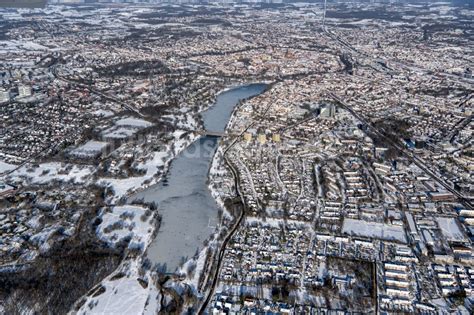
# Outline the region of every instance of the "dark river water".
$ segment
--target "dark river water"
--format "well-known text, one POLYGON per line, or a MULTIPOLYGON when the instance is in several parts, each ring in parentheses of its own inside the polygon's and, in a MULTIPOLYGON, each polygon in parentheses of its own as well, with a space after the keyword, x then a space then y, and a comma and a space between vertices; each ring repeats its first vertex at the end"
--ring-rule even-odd
MULTIPOLYGON (((168 272, 174 272, 184 259, 192 257, 203 246, 203 242, 215 231, 219 207, 212 196, 207 186, 207 177, 211 162, 218 145, 219 138, 206 136, 196 140, 176 157, 171 163, 168 173, 162 181, 135 195, 131 199, 143 199, 148 202, 156 202, 162 221, 157 235, 150 245, 147 250, 147 256, 153 264, 158 264, 168 272)), ((215 104, 201 115, 207 131, 223 132, 234 109, 240 100, 261 94, 266 88, 266 84, 251 84, 231 89, 218 95, 215 104)))

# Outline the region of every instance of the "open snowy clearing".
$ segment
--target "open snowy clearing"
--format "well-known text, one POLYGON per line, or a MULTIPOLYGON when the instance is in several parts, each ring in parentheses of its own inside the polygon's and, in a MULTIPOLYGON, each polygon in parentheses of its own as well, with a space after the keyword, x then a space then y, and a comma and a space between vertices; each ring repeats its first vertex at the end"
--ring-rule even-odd
POLYGON ((129 248, 136 248, 144 251, 150 241, 154 228, 151 214, 146 217, 146 212, 147 208, 141 206, 128 205, 124 206, 117 206, 112 208, 112 212, 106 212, 103 209, 99 217, 102 219, 102 223, 98 226, 97 231, 98 237, 113 246, 122 241, 128 238, 130 238, 129 248))
POLYGON ((342 231, 346 234, 365 237, 381 239, 386 240, 390 240, 399 241, 403 243, 407 243, 405 231, 403 227, 399 226, 392 225, 374 222, 369 222, 361 220, 352 219, 346 218, 344 221, 342 231))

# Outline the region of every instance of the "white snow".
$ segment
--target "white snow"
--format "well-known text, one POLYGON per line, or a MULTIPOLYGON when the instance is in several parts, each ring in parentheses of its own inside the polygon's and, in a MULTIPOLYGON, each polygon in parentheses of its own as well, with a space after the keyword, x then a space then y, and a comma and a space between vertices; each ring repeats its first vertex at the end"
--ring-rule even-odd
POLYGON ((125 178, 125 179, 106 178, 102 180, 102 184, 104 184, 113 188, 115 196, 115 199, 119 199, 123 196, 125 196, 130 192, 135 190, 143 186, 145 181, 152 179, 154 175, 157 171, 157 167, 163 166, 168 158, 169 156, 166 151, 154 152, 152 158, 137 166, 138 169, 146 169, 146 174, 142 176, 125 178))
POLYGON ((219 144, 217 149, 213 157, 210 168, 208 177, 209 181, 208 183, 208 187, 213 197, 219 206, 223 210, 222 214, 224 218, 232 219, 233 216, 227 209, 224 205, 224 200, 227 198, 231 198, 235 197, 235 186, 234 182, 233 177, 230 173, 226 167, 225 163, 224 154, 224 148, 219 144))
POLYGON ((36 216, 34 216, 30 219, 27 221, 25 225, 33 229, 36 229, 41 227, 40 219, 43 217, 40 215, 36 216))
POLYGON ((113 280, 112 279, 119 271, 114 273, 102 281, 101 285, 105 288, 105 292, 94 297, 89 296, 85 302, 76 314, 100 314, 104 315, 108 314, 112 315, 121 314, 143 314, 146 310, 147 304, 157 306, 153 311, 154 314, 159 311, 159 304, 155 301, 160 298, 159 292, 153 284, 151 276, 147 273, 141 278, 148 283, 145 289, 137 279, 140 278, 139 273, 139 260, 128 261, 117 270, 125 270, 126 276, 113 280))
POLYGON ((161 116, 162 119, 166 119, 173 122, 178 129, 190 130, 194 130, 198 129, 198 123, 192 113, 185 112, 184 113, 182 109, 181 112, 183 112, 183 116, 169 115, 165 115, 161 116))
POLYGON ((164 151, 154 152, 151 157, 151 158, 136 166, 139 169, 145 169, 146 173, 142 176, 135 177, 131 177, 124 179, 108 178, 104 178, 99 182, 103 185, 112 187, 114 191, 114 200, 117 200, 140 188, 144 188, 154 184, 159 181, 160 178, 155 176, 158 167, 165 167, 171 160, 175 156, 196 139, 190 134, 189 139, 179 139, 186 132, 182 131, 175 131, 173 134, 174 138, 173 152, 170 145, 164 151), (148 184, 144 184, 147 180, 148 184))
POLYGON ((190 276, 191 277, 186 276, 186 279, 183 280, 183 283, 185 283, 197 290, 198 288, 199 280, 200 276, 204 270, 204 268, 206 265, 206 259, 208 248, 207 246, 201 250, 197 259, 194 258, 189 260, 181 267, 177 273, 180 274, 186 274, 187 272, 186 271, 191 264, 195 264, 195 268, 193 272, 190 276))
POLYGON ((30 165, 25 165, 11 173, 9 177, 14 181, 20 178, 27 178, 31 183, 38 184, 43 184, 54 180, 63 181, 72 181, 76 183, 84 182, 87 177, 92 174, 93 170, 92 166, 80 166, 71 164, 65 165, 58 162, 51 162, 40 164, 39 167, 34 167, 30 165))
POLYGON ((30 243, 38 247, 40 252, 44 253, 48 252, 50 248, 50 244, 48 242, 51 237, 59 230, 62 228, 60 225, 54 225, 42 229, 41 231, 32 236, 29 240, 30 243))
POLYGON ((148 127, 152 125, 153 124, 145 120, 130 117, 126 117, 117 121, 115 124, 119 126, 126 126, 138 128, 144 128, 148 127))
POLYGON ((92 156, 99 153, 108 146, 108 142, 94 141, 89 141, 84 144, 78 147, 71 151, 72 155, 85 156, 92 156))
POLYGON ((114 115, 114 112, 113 112, 109 110, 106 110, 100 109, 93 112, 94 115, 99 116, 106 117, 110 117, 114 115))
POLYGON ((2 48, 2 50, 11 51, 21 50, 36 51, 34 50, 40 51, 44 51, 49 50, 48 48, 39 44, 26 40, 9 40, 7 41, 0 41, 0 48, 2 48))
POLYGON ((0 174, 10 171, 17 167, 16 165, 11 164, 1 161, 0 162, 0 174))
POLYGON ((153 224, 152 215, 146 217, 145 222, 140 218, 144 215, 147 208, 140 206, 126 205, 124 206, 117 206, 112 208, 112 212, 106 212, 106 210, 102 210, 100 217, 102 219, 102 223, 97 228, 97 233, 99 238, 113 246, 128 237, 130 238, 129 248, 137 248, 144 251, 150 242, 154 227, 153 224))
POLYGON ((106 138, 113 139, 125 139, 131 136, 137 132, 137 130, 135 129, 130 129, 123 127, 112 127, 107 129, 102 132, 102 136, 106 138))
POLYGON ((58 230, 58 226, 51 226, 41 230, 40 232, 30 237, 29 242, 37 246, 40 246, 46 242, 47 242, 50 237, 58 230))
POLYGON ((394 240, 406 243, 406 236, 404 228, 400 226, 386 224, 374 222, 369 222, 362 220, 360 220, 345 218, 343 224, 342 232, 347 234, 379 239, 390 240, 394 240))
POLYGON ((466 239, 456 222, 456 218, 444 217, 437 217, 436 220, 441 231, 448 241, 465 241, 466 239))
POLYGON ((258 225, 272 227, 276 227, 276 228, 284 226, 306 227, 310 227, 310 223, 301 221, 293 220, 289 219, 285 220, 277 218, 265 218, 265 221, 259 218, 255 217, 245 217, 245 221, 247 225, 258 225))

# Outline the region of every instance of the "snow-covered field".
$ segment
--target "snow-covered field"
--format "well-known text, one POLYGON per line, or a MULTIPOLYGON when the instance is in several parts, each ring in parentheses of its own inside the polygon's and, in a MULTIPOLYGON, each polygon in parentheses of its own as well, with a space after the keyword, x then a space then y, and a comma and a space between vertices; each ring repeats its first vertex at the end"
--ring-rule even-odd
POLYGON ((154 284, 149 273, 147 273, 140 278, 139 271, 139 259, 127 261, 115 272, 100 283, 104 292, 95 296, 88 296, 85 302, 77 313, 80 314, 100 314, 104 315, 129 314, 133 315, 144 314, 156 314, 159 310, 159 303, 160 295, 158 290, 154 284), (123 277, 117 277, 121 272, 125 274, 123 277))
POLYGON ((117 121, 116 122, 115 124, 119 126, 126 126, 138 128, 144 128, 149 127, 153 124, 145 120, 129 117, 125 117, 127 118, 123 118, 117 121))
POLYGON ((35 51, 43 51, 50 50, 46 47, 28 40, 9 40, 7 41, 0 41, 0 52, 5 51, 5 52, 12 51, 22 50, 35 51))
POLYGON ((94 141, 89 141, 84 144, 78 147, 71 151, 71 154, 78 156, 83 156, 87 157, 90 156, 94 156, 98 154, 108 146, 108 142, 94 141))
POLYGON ((25 179, 31 183, 38 184, 43 184, 54 180, 63 181, 72 181, 76 183, 82 183, 86 180, 88 176, 92 174, 94 170, 92 166, 81 166, 70 164, 64 164, 57 162, 42 163, 37 167, 29 165, 23 166, 9 175, 8 178, 13 181, 21 181, 21 179, 25 179))
POLYGON ((125 127, 119 127, 113 126, 103 131, 102 134, 103 137, 109 139, 125 139, 130 137, 135 134, 135 133, 139 130, 135 128, 134 129, 130 129, 125 127))
POLYGON ((186 278, 182 281, 197 290, 198 290, 198 284, 200 276, 204 270, 204 268, 206 265, 206 258, 209 247, 204 247, 199 253, 198 257, 189 260, 178 269, 177 274, 185 274, 186 278), (187 269, 193 269, 193 273, 187 274, 187 269))
POLYGON ((223 176, 227 175, 232 179, 231 175, 226 173, 228 172, 224 166, 223 149, 221 145, 219 145, 214 156, 212 160, 211 165, 209 172, 209 182, 208 187, 210 191, 212 196, 223 211, 223 215, 224 215, 228 218, 232 219, 232 216, 229 212, 224 205, 224 201, 226 197, 235 197, 233 179, 228 182, 222 182, 223 176), (215 188, 213 184, 217 182, 219 189, 215 188))
POLYGON ((139 189, 147 187, 157 182, 161 179, 155 176, 158 167, 166 167, 173 157, 186 148, 191 143, 196 139, 192 136, 188 139, 180 139, 184 132, 182 131, 175 131, 173 134, 175 140, 173 142, 173 152, 169 145, 164 151, 154 152, 151 158, 138 165, 137 168, 146 170, 146 173, 142 176, 131 177, 123 179, 109 178, 104 178, 99 182, 103 185, 112 187, 115 195, 113 199, 115 201, 139 189))
POLYGON ((109 139, 125 139, 131 137, 141 129, 149 127, 153 125, 151 122, 142 119, 130 117, 124 117, 124 118, 117 120, 114 125, 102 131, 102 137, 109 139))
POLYGON ((464 241, 467 239, 461 231, 457 223, 455 218, 445 217, 437 217, 436 220, 441 231, 448 241, 464 241))
POLYGON ((114 115, 114 112, 113 112, 109 110, 100 109, 93 112, 93 114, 97 116, 108 117, 110 117, 114 115))
POLYGON ((48 241, 51 237, 53 235, 59 230, 62 228, 60 225, 54 225, 43 229, 42 231, 34 235, 30 238, 30 242, 34 245, 39 247, 40 252, 47 252, 50 247, 50 245, 48 241))
POLYGON ((2 161, 0 161, 0 174, 7 172, 15 168, 16 166, 12 164, 7 163, 2 161))
POLYGON ((180 118, 173 115, 164 115, 160 118, 172 121, 173 121, 176 126, 178 129, 189 130, 196 130, 199 128, 198 123, 192 113, 188 113, 184 112, 183 111, 182 116, 179 117, 182 119, 177 119, 180 118))
MULTIPOLYGON (((79 310, 78 314, 154 314, 159 310, 160 293, 153 282, 150 272, 140 273, 141 257, 125 260, 115 272, 101 282, 100 289, 97 293, 86 297, 86 301, 79 310)), ((113 246, 126 238, 130 238, 129 248, 140 249, 143 253, 152 239, 154 227, 154 222, 151 215, 141 219, 147 208, 142 206, 127 205, 113 207, 111 212, 101 211, 102 222, 97 228, 98 237, 113 246)))
POLYGON ((145 215, 147 208, 142 206, 128 205, 123 206, 117 206, 113 207, 111 213, 103 209, 99 217, 102 219, 102 223, 97 227, 97 233, 99 238, 113 246, 126 238, 130 238, 129 248, 139 249, 144 251, 149 243, 154 229, 152 215, 146 216, 145 215))
POLYGON ((346 218, 344 221, 342 231, 347 234, 380 239, 389 240, 394 240, 406 243, 406 236, 404 228, 400 226, 398 226, 380 223, 346 218))

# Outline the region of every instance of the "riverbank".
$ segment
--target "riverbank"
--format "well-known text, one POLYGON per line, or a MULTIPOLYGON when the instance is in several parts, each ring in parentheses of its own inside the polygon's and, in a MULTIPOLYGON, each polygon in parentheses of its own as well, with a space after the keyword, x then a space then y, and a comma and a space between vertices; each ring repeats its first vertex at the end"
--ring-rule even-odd
MULTIPOLYGON (((218 214, 222 207, 222 203, 217 203, 208 188, 208 176, 211 163, 218 146, 219 139, 215 137, 200 137, 174 158, 161 181, 130 197, 129 200, 143 199, 145 202, 157 204, 162 220, 162 224, 155 239, 148 248, 146 255, 157 268, 167 273, 172 273, 199 250, 207 239, 218 230, 219 219, 218 214)), ((243 100, 262 93, 267 85, 261 84, 241 86, 221 93, 216 97, 216 103, 202 114, 204 125, 208 130, 217 131, 224 131, 228 121, 236 106, 243 100)))
MULTIPOLYGON (((137 193, 129 194, 119 185, 115 185, 117 193, 130 196, 127 201, 142 199, 147 203, 155 202, 161 218, 160 226, 148 231, 153 236, 143 236, 147 244, 141 248, 145 254, 127 258, 121 263, 119 268, 94 288, 78 308, 80 313, 85 313, 94 304, 94 312, 107 309, 109 300, 118 298, 126 303, 118 303, 131 311, 143 310, 146 314, 162 307, 162 296, 169 288, 164 291, 155 285, 158 270, 171 275, 181 265, 177 272, 183 279, 178 281, 178 276, 174 276, 167 281, 168 285, 173 287, 187 286, 198 295, 201 286, 205 288, 210 279, 207 274, 215 272, 215 267, 207 266, 220 246, 220 240, 227 231, 221 227, 223 219, 226 226, 235 220, 234 216, 226 211, 224 205, 225 197, 219 197, 217 187, 213 188, 208 186, 218 172, 226 170, 223 164, 223 148, 219 144, 219 137, 191 137, 177 146, 173 145, 175 151, 165 156, 167 160, 163 161, 163 156, 145 162, 146 174, 135 181, 147 179, 156 168, 155 162, 165 167, 160 177, 153 177, 153 182, 141 187, 137 193), (133 299, 123 296, 128 289, 133 299), (112 297, 110 292, 118 292, 118 297, 112 297), (143 269, 144 262, 148 270, 143 269), (142 283, 147 283, 145 288, 142 283), (223 212, 222 217, 218 215, 223 212)), ((225 106, 227 110, 221 112, 221 116, 215 130, 224 130, 239 104, 256 92, 264 92, 263 85, 255 90, 246 85, 242 87, 229 88, 219 94, 214 105, 207 109, 211 110, 220 104, 225 106)), ((235 189, 234 183, 228 183, 226 192, 231 196, 235 189)), ((227 177, 231 174, 221 174, 227 177)))

